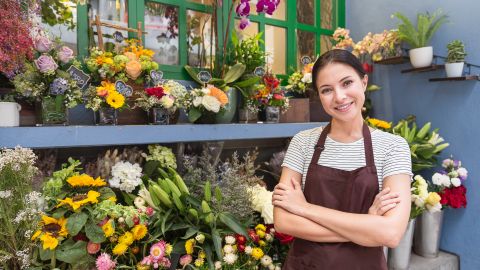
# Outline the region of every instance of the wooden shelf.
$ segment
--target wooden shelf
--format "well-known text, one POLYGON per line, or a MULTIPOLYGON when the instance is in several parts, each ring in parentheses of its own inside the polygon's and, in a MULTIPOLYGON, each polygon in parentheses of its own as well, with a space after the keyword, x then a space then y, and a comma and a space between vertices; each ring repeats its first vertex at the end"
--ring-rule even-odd
POLYGON ((471 80, 476 81, 480 80, 480 76, 478 75, 466 75, 468 76, 454 77, 434 78, 429 79, 430 82, 447 81, 467 81, 471 80))
POLYGON ((444 69, 444 65, 433 65, 429 66, 420 68, 414 68, 403 70, 402 69, 401 73, 416 73, 432 71, 443 69, 444 69))
POLYGON ((386 65, 392 65, 401 64, 405 63, 409 61, 409 57, 405 56, 398 56, 396 57, 392 57, 380 60, 381 61, 374 61, 375 64, 386 65))

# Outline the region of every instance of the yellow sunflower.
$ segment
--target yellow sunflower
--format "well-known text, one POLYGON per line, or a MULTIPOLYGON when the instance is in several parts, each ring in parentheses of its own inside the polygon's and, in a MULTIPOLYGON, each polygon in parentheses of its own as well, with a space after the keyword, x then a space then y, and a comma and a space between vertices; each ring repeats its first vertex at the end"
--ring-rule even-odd
POLYGON ((125 102, 125 97, 121 94, 115 91, 112 91, 114 92, 109 93, 106 99, 107 104, 111 106, 113 108, 117 109, 123 106, 125 102))
POLYGON ((67 219, 62 217, 58 219, 53 218, 45 215, 43 215, 41 220, 39 223, 40 229, 35 232, 31 238, 32 242, 38 238, 42 241, 43 245, 43 249, 48 249, 53 250, 58 246, 59 240, 61 240, 69 234, 66 227, 67 219))
POLYGON ((145 237, 145 236, 147 233, 147 227, 143 224, 138 224, 140 225, 136 225, 131 231, 135 240, 140 240, 145 237))
POLYGON ((71 177, 67 179, 67 182, 73 187, 98 187, 105 186, 106 182, 99 177, 96 179, 86 174, 81 174, 83 175, 76 175, 71 177))
POLYGON ((379 128, 385 129, 389 129, 391 128, 391 124, 385 121, 374 118, 369 118, 368 121, 372 126, 379 128))
POLYGON ((57 208, 64 205, 70 205, 74 211, 75 211, 84 205, 91 203, 94 204, 94 203, 98 203, 98 198, 101 194, 100 193, 96 191, 91 190, 86 194, 80 194, 73 197, 72 198, 68 197, 62 200, 59 200, 59 204, 56 206, 57 208))

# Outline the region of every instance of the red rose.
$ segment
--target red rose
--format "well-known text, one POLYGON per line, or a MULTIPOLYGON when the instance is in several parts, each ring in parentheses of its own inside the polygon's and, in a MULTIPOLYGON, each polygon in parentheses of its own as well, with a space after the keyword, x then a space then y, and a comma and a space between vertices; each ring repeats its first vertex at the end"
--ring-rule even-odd
POLYGON ((285 245, 291 243, 294 239, 294 237, 287 234, 279 233, 280 232, 275 232, 275 238, 279 239, 281 244, 285 245))
POLYGON ((150 96, 157 96, 155 97, 160 98, 164 96, 164 91, 162 87, 153 87, 151 88, 147 88, 145 89, 146 93, 150 96))

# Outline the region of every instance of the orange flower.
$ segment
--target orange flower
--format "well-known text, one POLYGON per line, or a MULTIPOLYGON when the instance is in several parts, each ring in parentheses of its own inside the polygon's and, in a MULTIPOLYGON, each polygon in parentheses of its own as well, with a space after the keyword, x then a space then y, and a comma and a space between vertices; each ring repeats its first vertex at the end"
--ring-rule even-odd
POLYGON ((226 105, 228 102, 228 97, 225 93, 225 92, 211 85, 209 85, 208 88, 210 91, 209 95, 214 97, 220 102, 222 106, 226 105))
POLYGON ((307 73, 311 73, 313 68, 313 64, 315 63, 311 63, 306 65, 305 65, 303 69, 303 74, 307 73))
POLYGON ((128 77, 134 80, 138 78, 141 74, 142 70, 141 69, 141 63, 135 60, 127 63, 125 68, 127 73, 128 77))
POLYGON ((101 97, 105 97, 106 96, 110 93, 115 91, 115 87, 114 83, 111 83, 107 81, 103 81, 102 80, 101 85, 102 86, 96 87, 97 95, 101 97))
POLYGON ((137 55, 135 53, 131 52, 124 52, 124 55, 128 57, 130 60, 131 61, 137 61, 138 59, 137 55))

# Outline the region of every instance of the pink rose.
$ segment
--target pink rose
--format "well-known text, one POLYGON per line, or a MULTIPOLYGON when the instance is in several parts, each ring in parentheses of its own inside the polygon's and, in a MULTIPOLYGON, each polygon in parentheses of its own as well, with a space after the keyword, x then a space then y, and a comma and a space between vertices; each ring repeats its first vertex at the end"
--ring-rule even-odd
POLYGON ((58 57, 61 62, 65 64, 69 62, 74 58, 74 54, 73 50, 66 46, 62 46, 58 52, 58 57))
POLYGON ((54 60, 50 55, 42 55, 36 60, 34 60, 36 66, 38 70, 42 73, 51 73, 55 71, 58 67, 57 63, 54 60))
POLYGON ((36 38, 34 43, 35 47, 36 50, 42 53, 45 53, 51 50, 52 46, 52 42, 48 38, 43 36, 40 36, 36 38))

